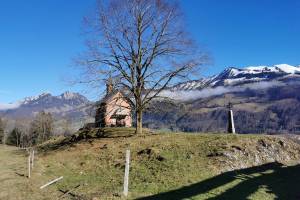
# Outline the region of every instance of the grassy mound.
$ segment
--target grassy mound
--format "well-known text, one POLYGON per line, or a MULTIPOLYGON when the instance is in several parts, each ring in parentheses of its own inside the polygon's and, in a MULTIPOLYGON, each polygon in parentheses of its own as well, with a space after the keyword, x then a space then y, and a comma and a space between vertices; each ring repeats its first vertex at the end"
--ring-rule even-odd
MULTIPOLYGON (((54 138, 38 146, 38 149, 44 152, 46 152, 63 148, 67 148, 81 141, 86 141, 91 139, 108 138, 127 137, 131 137, 135 135, 135 129, 133 128, 96 128, 92 129, 83 129, 72 135, 67 137, 62 137, 64 136, 54 138)), ((151 132, 147 129, 144 130, 145 134, 149 134, 151 132)))
POLYGON ((125 150, 131 149, 130 192, 130 199, 141 198, 147 196, 152 196, 144 199, 183 199, 187 198, 200 199, 244 199, 248 197, 252 199, 273 199, 277 196, 285 197, 281 199, 297 199, 292 183, 298 181, 300 173, 299 167, 282 167, 278 162, 288 165, 300 160, 300 146, 290 140, 274 136, 254 135, 199 134, 169 133, 152 134, 147 136, 136 136, 133 129, 115 128, 117 129, 96 129, 84 132, 82 131, 70 138, 62 138, 40 146, 41 150, 47 153, 39 155, 38 164, 43 167, 40 173, 47 177, 65 176, 64 180, 52 187, 56 187, 57 191, 67 191, 79 185, 72 193, 74 198, 87 199, 121 199, 124 170, 125 150), (283 190, 270 191, 271 186, 267 187, 274 180, 283 190), (298 176, 292 176, 288 171, 296 172, 298 169, 298 176), (241 184, 244 191, 236 190, 241 184), (265 173, 268 178, 263 179, 265 173), (249 182, 249 185, 242 185, 249 182), (286 193, 281 191, 286 189, 286 193), (245 196, 236 196, 240 194, 245 196))

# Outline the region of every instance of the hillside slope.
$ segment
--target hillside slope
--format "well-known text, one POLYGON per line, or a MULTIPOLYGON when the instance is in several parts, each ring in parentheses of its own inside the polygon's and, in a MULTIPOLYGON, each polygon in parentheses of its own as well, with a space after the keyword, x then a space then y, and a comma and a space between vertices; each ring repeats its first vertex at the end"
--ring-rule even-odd
MULTIPOLYGON (((85 132, 77 135, 76 140, 61 138, 50 142, 40 147, 36 162, 37 166, 34 170, 30 184, 22 189, 29 192, 22 197, 30 197, 30 199, 40 199, 40 196, 48 192, 52 195, 44 199, 56 199, 65 191, 72 189, 79 185, 80 186, 72 191, 70 195, 66 195, 67 199, 122 199, 122 189, 124 169, 124 158, 126 149, 131 149, 130 194, 129 200, 138 198, 145 199, 229 199, 261 199, 296 199, 300 195, 297 189, 300 178, 300 168, 296 164, 300 159, 300 145, 281 137, 258 135, 245 135, 165 133, 152 134, 145 137, 131 136, 126 137, 115 135, 111 138, 102 138, 97 139, 99 130, 91 132, 85 132), (36 190, 42 183, 61 176, 65 176, 62 181, 42 191, 36 190), (283 167, 279 162, 288 165, 283 167)), ((126 129, 114 129, 110 132, 126 133, 126 129)), ((27 179, 23 176, 23 183, 27 185, 27 179)), ((13 191, 15 188, 3 187, 13 191)), ((12 154, 17 152, 9 152, 12 160, 12 154)), ((25 156, 23 165, 26 161, 25 156)), ((9 166, 13 168, 17 166, 9 166)))
POLYGON ((239 133, 268 133, 272 134, 289 133, 300 134, 300 117, 299 113, 300 107, 300 97, 299 93, 300 85, 300 67, 284 64, 271 66, 255 66, 243 68, 236 68, 232 67, 225 70, 219 74, 208 78, 181 83, 161 94, 176 100, 172 105, 169 101, 155 102, 152 108, 148 109, 144 118, 146 125, 150 128, 165 128, 175 130, 194 132, 226 132, 227 128, 227 106, 229 102, 233 104, 234 117, 236 122, 236 128, 239 133))
POLYGON ((174 103, 161 101, 153 104, 153 109, 148 109, 145 114, 144 119, 145 125, 151 128, 165 128, 173 130, 178 130, 192 132, 226 132, 227 128, 227 117, 228 111, 227 106, 230 101, 233 105, 234 118, 237 132, 242 133, 267 133, 271 134, 288 133, 300 134, 300 95, 299 93, 300 87, 299 82, 276 87, 260 89, 249 89, 242 91, 227 92, 226 95, 217 95, 209 97, 186 101, 178 101, 174 103))

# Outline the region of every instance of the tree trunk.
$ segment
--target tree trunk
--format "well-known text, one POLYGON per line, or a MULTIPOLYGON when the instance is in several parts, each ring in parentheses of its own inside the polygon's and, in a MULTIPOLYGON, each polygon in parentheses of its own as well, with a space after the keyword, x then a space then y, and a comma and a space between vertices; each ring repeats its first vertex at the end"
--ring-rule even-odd
POLYGON ((143 134, 142 129, 143 125, 142 124, 142 114, 143 114, 141 109, 138 109, 136 112, 136 134, 142 135, 143 134))

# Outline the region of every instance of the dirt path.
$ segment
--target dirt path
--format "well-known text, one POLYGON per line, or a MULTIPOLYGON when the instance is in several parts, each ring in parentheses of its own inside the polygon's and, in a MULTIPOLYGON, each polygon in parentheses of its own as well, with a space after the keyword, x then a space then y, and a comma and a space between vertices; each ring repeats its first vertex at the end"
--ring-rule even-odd
POLYGON ((31 179, 27 179, 27 161, 26 152, 13 147, 6 146, 0 145, 0 161, 1 159, 0 168, 0 183, 1 187, 0 194, 0 200, 20 200, 51 199, 57 199, 57 195, 52 195, 57 193, 57 191, 51 191, 52 188, 46 189, 42 191, 39 188, 39 186, 46 182, 47 178, 42 176, 42 172, 41 167, 37 166, 34 168, 31 179))
POLYGON ((23 155, 18 151, 14 148, 5 146, 0 146, 0 157, 1 161, 0 170, 0 180, 1 184, 0 199, 21 199, 22 194, 21 193, 20 187, 24 184, 25 174, 25 165, 26 163, 24 155, 23 155))

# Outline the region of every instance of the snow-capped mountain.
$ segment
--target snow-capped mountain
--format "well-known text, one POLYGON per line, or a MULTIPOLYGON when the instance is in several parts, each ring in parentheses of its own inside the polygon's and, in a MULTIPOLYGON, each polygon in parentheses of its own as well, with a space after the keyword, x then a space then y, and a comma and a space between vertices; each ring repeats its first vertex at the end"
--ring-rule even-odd
MULTIPOLYGON (((294 66, 283 64, 271 66, 252 66, 244 68, 229 67, 219 74, 211 77, 198 80, 181 83, 170 89, 165 90, 161 96, 165 95, 180 101, 173 105, 168 101, 160 101, 154 102, 153 109, 149 108, 146 112, 144 118, 145 126, 156 128, 167 128, 188 131, 226 131, 227 111, 226 105, 230 101, 233 105, 237 131, 241 133, 295 133, 300 134, 300 66, 294 66)), ((62 121, 67 118, 72 120, 74 129, 82 127, 84 123, 93 121, 94 103, 79 93, 66 92, 58 96, 54 96, 49 93, 45 93, 32 97, 28 97, 14 104, 5 105, 6 109, 0 108, 0 114, 12 119, 25 118, 33 118, 37 112, 43 111, 50 112, 58 121, 62 121)))
POLYGON ((283 82, 291 79, 295 79, 300 78, 300 66, 293 66, 285 64, 278 64, 280 65, 268 66, 251 66, 244 68, 229 67, 219 74, 208 78, 181 83, 172 88, 172 90, 200 90, 208 87, 212 88, 220 86, 231 86, 240 85, 258 82, 265 81, 272 81, 274 80, 283 82))
MULTIPOLYGON (((243 91, 246 87, 250 87, 250 89, 254 89, 257 85, 257 83, 273 83, 268 85, 264 84, 263 89, 272 85, 278 86, 278 83, 286 83, 297 80, 300 84, 300 66, 293 66, 285 64, 279 64, 281 65, 267 66, 251 66, 244 68, 229 67, 219 74, 214 76, 197 80, 181 83, 172 88, 165 94, 170 97, 174 97, 177 99, 185 100, 190 98, 195 99, 212 96, 234 91, 243 91), (185 91, 189 91, 191 90, 198 90, 198 93, 184 93, 185 91)), ((49 93, 43 93, 37 96, 29 97, 25 98, 22 100, 12 104, 0 105, 0 113, 10 116, 17 117, 24 117, 33 116, 38 112, 43 110, 52 113, 57 116, 71 116, 80 117, 85 116, 87 112, 91 112, 93 102, 91 102, 85 97, 78 93, 66 92, 58 96, 54 96, 49 93)))
POLYGON ((62 117, 66 116, 71 118, 76 117, 84 117, 91 108, 91 102, 85 97, 78 93, 66 92, 60 95, 54 96, 49 93, 43 93, 39 95, 31 97, 27 97, 22 100, 12 104, 9 104, 6 109, 3 106, 1 113, 7 117, 16 118, 24 118, 33 117, 37 112, 44 111, 52 113, 55 117, 62 117))
POLYGON ((73 93, 68 91, 58 96, 53 96, 49 93, 43 93, 37 96, 29 97, 27 97, 23 100, 19 102, 20 106, 26 106, 24 105, 31 106, 42 105, 48 107, 53 107, 51 106, 56 105, 60 106, 62 103, 66 105, 77 106, 88 103, 89 101, 87 98, 82 95, 78 93, 73 93))
POLYGON ((157 101, 153 106, 154 113, 150 108, 146 113, 143 119, 145 124, 151 128, 161 128, 174 130, 200 132, 226 132, 228 115, 228 110, 227 106, 229 102, 233 105, 234 118, 236 129, 238 133, 269 133, 273 134, 286 133, 300 134, 300 66, 294 66, 282 64, 271 66, 253 66, 240 69, 232 67, 215 76, 199 80, 191 81, 179 84, 170 90, 165 90, 162 95, 178 100, 175 104, 170 104, 169 101, 157 101))

